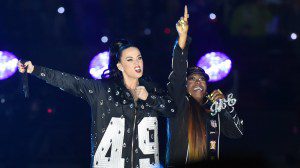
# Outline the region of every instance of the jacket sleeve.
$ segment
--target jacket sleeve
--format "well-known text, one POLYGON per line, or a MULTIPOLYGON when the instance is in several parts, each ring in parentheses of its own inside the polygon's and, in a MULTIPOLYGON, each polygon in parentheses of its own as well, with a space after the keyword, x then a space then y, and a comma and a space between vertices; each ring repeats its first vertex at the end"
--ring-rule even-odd
POLYGON ((44 67, 34 65, 34 72, 33 70, 32 75, 36 76, 36 77, 45 81, 49 84, 59 88, 64 91, 65 91, 74 95, 85 99, 86 101, 91 102, 94 100, 93 97, 97 91, 98 93, 100 88, 101 88, 100 81, 93 80, 91 79, 87 79, 66 73, 44 67))
POLYGON ((221 111, 220 114, 220 120, 221 132, 226 136, 230 138, 240 138, 243 134, 243 120, 241 120, 238 116, 236 111, 231 107, 227 107, 227 108, 221 111), (231 108, 233 109, 230 109, 231 108))
POLYGON ((191 42, 191 38, 189 36, 187 39, 186 45, 184 49, 181 49, 177 40, 175 43, 172 55, 172 71, 169 76, 169 82, 167 86, 169 92, 171 96, 174 100, 177 107, 183 107, 186 100, 186 76, 188 65, 188 49, 191 42))
POLYGON ((176 113, 175 109, 175 105, 173 99, 166 93, 164 91, 155 89, 155 91, 149 94, 146 100, 145 99, 146 105, 147 105, 154 110, 157 111, 160 116, 167 117, 171 117, 175 115, 176 113))

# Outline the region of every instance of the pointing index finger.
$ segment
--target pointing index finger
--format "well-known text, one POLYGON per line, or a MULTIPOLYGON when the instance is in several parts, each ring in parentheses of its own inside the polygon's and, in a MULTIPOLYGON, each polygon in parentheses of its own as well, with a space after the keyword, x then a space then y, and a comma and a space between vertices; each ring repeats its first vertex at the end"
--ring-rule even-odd
POLYGON ((188 21, 189 16, 188 11, 187 5, 185 5, 184 14, 184 21, 188 21))

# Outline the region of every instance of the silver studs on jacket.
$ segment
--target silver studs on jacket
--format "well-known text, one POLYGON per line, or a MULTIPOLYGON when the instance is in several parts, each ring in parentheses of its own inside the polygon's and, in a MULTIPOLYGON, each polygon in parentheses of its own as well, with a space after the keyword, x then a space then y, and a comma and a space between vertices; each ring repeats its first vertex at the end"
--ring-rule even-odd
POLYGON ((153 99, 156 99, 156 96, 155 95, 151 95, 152 100, 153 99))
POLYGON ((130 108, 133 108, 134 106, 132 102, 130 105, 130 108))

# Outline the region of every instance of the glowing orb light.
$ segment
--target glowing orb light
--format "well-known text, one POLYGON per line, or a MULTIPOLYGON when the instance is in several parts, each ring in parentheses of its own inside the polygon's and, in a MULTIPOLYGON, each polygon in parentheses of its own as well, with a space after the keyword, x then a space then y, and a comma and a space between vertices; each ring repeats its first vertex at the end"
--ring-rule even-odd
POLYGON ((215 20, 216 18, 216 14, 212 13, 210 13, 209 17, 211 20, 215 20))
POLYGON ((90 63, 89 69, 89 73, 91 74, 93 78, 97 79, 101 79, 101 76, 104 70, 108 69, 109 61, 109 52, 107 51, 105 52, 100 53, 94 57, 90 63))
POLYGON ((59 14, 63 14, 65 12, 65 8, 63 7, 59 7, 57 11, 59 14))
POLYGON ((108 37, 107 36, 103 36, 101 39, 102 43, 107 43, 108 41, 108 37))
POLYGON ((292 40, 296 40, 297 38, 297 34, 295 33, 291 33, 290 37, 292 40))
POLYGON ((232 63, 228 56, 226 56, 226 54, 219 52, 211 52, 201 57, 197 64, 197 66, 198 66, 204 69, 205 71, 209 76, 210 77, 209 82, 215 82, 221 80, 226 77, 229 73, 231 69, 232 63))
POLYGON ((10 77, 16 72, 17 68, 18 58, 17 60, 16 56, 9 52, 5 51, 0 51, 0 80, 2 80, 6 79, 10 77))

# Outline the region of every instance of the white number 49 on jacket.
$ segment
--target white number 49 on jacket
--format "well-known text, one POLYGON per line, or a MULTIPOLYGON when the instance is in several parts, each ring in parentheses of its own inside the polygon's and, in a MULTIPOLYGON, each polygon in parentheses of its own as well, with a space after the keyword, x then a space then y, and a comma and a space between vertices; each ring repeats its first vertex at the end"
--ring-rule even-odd
MULTIPOLYGON (((122 158, 122 152, 123 146, 132 144, 125 144, 124 142, 125 122, 125 118, 120 118, 112 117, 112 118, 100 143, 95 153, 93 165, 94 168, 123 168, 125 164, 125 158, 122 158), (110 148, 111 148, 110 158, 105 156, 107 155, 110 148)), ((144 117, 138 125, 138 141, 139 149, 144 153, 142 154, 148 155, 153 154, 155 161, 154 165, 150 163, 150 158, 145 158, 139 159, 139 168, 159 167, 159 162, 158 133, 157 122, 157 117, 144 117), (154 141, 150 143, 150 130, 154 132, 154 141)))

